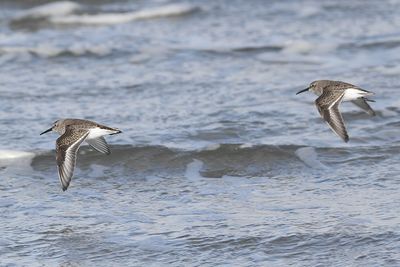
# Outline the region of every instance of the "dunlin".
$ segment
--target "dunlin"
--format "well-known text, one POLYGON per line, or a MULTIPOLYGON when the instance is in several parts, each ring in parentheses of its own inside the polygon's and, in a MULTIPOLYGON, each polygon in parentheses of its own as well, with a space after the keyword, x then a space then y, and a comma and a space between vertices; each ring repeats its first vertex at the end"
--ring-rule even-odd
POLYGON ((55 131, 61 135, 56 142, 56 158, 59 176, 63 191, 67 190, 71 180, 76 162, 77 152, 82 142, 85 141, 96 150, 105 154, 110 154, 110 150, 103 136, 121 133, 121 131, 115 128, 108 127, 88 120, 76 119, 62 119, 55 121, 52 127, 40 134, 41 135, 51 131, 55 131))
POLYGON ((297 94, 307 91, 311 91, 320 97, 316 99, 315 103, 321 116, 328 124, 333 131, 347 143, 349 139, 343 120, 342 116, 339 110, 339 104, 343 101, 350 101, 362 109, 370 115, 374 117, 375 113, 366 101, 375 102, 367 98, 368 97, 373 95, 374 93, 368 91, 351 84, 340 81, 323 80, 319 80, 311 83, 307 88, 300 91, 297 94))

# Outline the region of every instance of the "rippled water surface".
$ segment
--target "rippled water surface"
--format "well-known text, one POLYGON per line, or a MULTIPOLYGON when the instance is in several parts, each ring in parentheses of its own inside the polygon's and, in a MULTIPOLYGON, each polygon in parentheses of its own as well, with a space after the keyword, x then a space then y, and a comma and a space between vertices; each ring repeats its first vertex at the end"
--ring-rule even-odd
POLYGON ((400 105, 400 1, 188 1, 67 1, 9 1, 0 2, 0 203, 0 266, 400 266, 400 197, 399 193, 400 105), (124 130, 122 134, 107 137, 113 153, 106 157, 84 146, 79 151, 77 166, 70 188, 63 193, 58 181, 54 147, 57 134, 38 135, 61 117, 86 118, 124 130), (315 79, 343 80, 375 92, 373 107, 378 116, 370 117, 348 102, 341 105, 351 141, 344 144, 320 118, 311 94, 294 95, 315 79))

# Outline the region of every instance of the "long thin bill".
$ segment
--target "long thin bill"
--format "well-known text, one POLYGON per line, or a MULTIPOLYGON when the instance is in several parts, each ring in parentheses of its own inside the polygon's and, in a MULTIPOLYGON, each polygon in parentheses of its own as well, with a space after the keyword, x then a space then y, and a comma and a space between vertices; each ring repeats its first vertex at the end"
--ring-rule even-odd
POLYGON ((42 135, 48 132, 52 131, 52 128, 50 128, 46 130, 39 135, 42 135))
POLYGON ((299 94, 305 92, 309 90, 309 88, 306 88, 296 93, 297 96, 299 94))

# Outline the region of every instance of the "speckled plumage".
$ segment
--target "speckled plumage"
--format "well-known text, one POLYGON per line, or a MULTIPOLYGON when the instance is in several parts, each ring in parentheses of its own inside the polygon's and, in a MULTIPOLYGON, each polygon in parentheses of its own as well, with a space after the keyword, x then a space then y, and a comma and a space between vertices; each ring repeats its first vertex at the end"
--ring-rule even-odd
POLYGON ((300 91, 297 94, 307 91, 311 91, 320 97, 316 99, 315 103, 320 114, 334 132, 346 142, 348 142, 349 138, 342 116, 339 110, 339 104, 343 101, 350 101, 368 113, 370 115, 374 117, 375 113, 366 101, 372 101, 366 97, 373 95, 373 93, 346 82, 326 80, 319 80, 311 83, 308 88, 300 91))
POLYGON ((59 134, 63 134, 66 128, 67 127, 71 127, 74 129, 89 129, 98 127, 98 128, 112 131, 116 130, 118 130, 104 125, 102 125, 92 121, 80 119, 61 119, 54 122, 53 130, 59 133, 59 134))
POLYGON ((40 134, 43 134, 52 130, 62 135, 56 140, 56 158, 59 176, 63 191, 67 190, 68 187, 72 178, 76 162, 77 152, 82 142, 85 141, 96 150, 105 154, 111 154, 103 135, 110 135, 120 133, 122 132, 120 130, 99 124, 91 121, 78 119, 62 119, 55 121, 52 127, 40 134))
POLYGON ((89 134, 89 131, 85 129, 74 129, 71 127, 66 127, 65 133, 58 138, 56 142, 56 160, 58 168, 59 176, 63 191, 67 189, 70 183, 73 173, 76 161, 77 152, 81 144, 89 134))

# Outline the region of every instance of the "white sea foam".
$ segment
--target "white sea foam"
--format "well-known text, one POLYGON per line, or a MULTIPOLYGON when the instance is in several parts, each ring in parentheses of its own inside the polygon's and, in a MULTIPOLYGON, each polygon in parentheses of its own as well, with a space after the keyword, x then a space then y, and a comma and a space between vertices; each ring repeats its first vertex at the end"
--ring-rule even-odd
POLYGON ((15 55, 28 54, 33 54, 45 57, 50 57, 59 55, 62 51, 62 49, 49 45, 39 45, 41 46, 33 47, 21 47, 13 46, 15 47, 10 46, 0 47, 0 54, 11 54, 15 55))
POLYGON ((18 168, 29 167, 33 158, 35 155, 35 153, 22 151, 8 150, 0 150, 0 168, 16 167, 18 168))
POLYGON ((195 159, 194 158, 193 162, 189 163, 186 168, 185 175, 185 176, 188 180, 195 181, 199 180, 203 178, 200 173, 200 171, 202 168, 204 164, 202 161, 195 159))
POLYGON ((254 144, 250 143, 244 143, 240 145, 241 150, 242 149, 246 148, 250 148, 254 147, 254 144))
POLYGON ((308 166, 312 168, 321 169, 325 169, 328 167, 318 160, 318 157, 316 152, 314 148, 312 147, 302 147, 304 148, 300 148, 295 151, 296 156, 301 160, 308 166))
POLYGON ((35 55, 40 57, 47 58, 59 56, 63 54, 68 54, 72 55, 77 56, 88 54, 103 56, 111 53, 111 49, 109 47, 99 44, 100 45, 82 44, 75 44, 65 48, 61 48, 54 45, 48 44, 40 44, 36 46, 0 46, 0 54, 7 54, 16 56, 27 55, 35 55))
POLYGON ((312 3, 314 4, 309 4, 302 2, 298 2, 294 1, 291 5, 289 5, 284 1, 276 1, 276 3, 272 4, 270 8, 276 12, 279 13, 284 12, 282 13, 287 13, 296 14, 301 18, 306 18, 314 16, 322 12, 323 12, 323 6, 321 6, 318 2, 312 3))
POLYGON ((327 53, 336 49, 337 48, 337 44, 333 43, 327 44, 329 43, 320 43, 316 44, 315 42, 310 42, 303 40, 291 40, 286 42, 284 46, 283 53, 296 54, 327 53))
POLYGON ((76 15, 56 16, 52 16, 49 20, 54 23, 65 24, 80 24, 103 25, 126 23, 135 20, 146 19, 183 15, 194 12, 194 11, 199 10, 197 6, 186 4, 172 4, 164 6, 155 8, 146 9, 139 11, 123 13, 112 13, 90 14, 76 15))
POLYGON ((220 144, 209 144, 211 145, 207 145, 204 149, 206 151, 211 151, 219 149, 221 146, 220 144))
POLYGON ((310 17, 314 16, 322 12, 322 8, 316 5, 304 5, 297 9, 297 12, 299 16, 303 18, 310 17))
POLYGON ((47 17, 64 16, 70 14, 77 10, 81 8, 82 7, 78 4, 74 2, 68 1, 58 1, 60 2, 55 2, 49 3, 35 7, 23 12, 17 16, 16 20, 34 18, 32 19, 47 18, 47 17))

